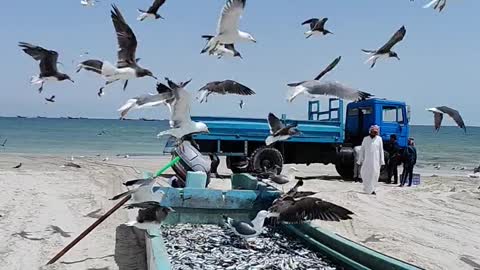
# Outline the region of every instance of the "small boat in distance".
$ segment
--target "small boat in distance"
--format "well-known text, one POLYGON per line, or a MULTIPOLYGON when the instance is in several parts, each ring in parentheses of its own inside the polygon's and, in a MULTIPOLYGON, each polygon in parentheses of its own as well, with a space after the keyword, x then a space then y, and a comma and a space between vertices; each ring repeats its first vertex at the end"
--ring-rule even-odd
POLYGON ((24 116, 21 116, 17 115, 17 118, 28 118, 24 116))
POLYGON ((39 116, 35 117, 39 119, 44 119, 48 117, 39 116))
POLYGON ((157 121, 154 119, 141 118, 138 120, 147 121, 157 121))
POLYGON ((77 117, 72 117, 68 116, 67 119, 81 119, 77 117))

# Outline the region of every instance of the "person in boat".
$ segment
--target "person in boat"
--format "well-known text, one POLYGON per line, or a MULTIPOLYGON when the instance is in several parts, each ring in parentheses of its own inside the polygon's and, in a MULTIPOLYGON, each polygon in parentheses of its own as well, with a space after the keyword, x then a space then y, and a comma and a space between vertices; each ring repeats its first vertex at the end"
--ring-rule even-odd
POLYGON ((409 182, 408 184, 409 188, 412 184, 413 174, 413 170, 417 160, 417 154, 415 146, 414 138, 409 138, 408 142, 408 146, 405 148, 404 153, 404 167, 401 180, 400 187, 404 186, 407 179, 407 177, 409 182))
POLYGON ((364 138, 362 142, 359 160, 358 160, 357 164, 362 166, 360 171, 363 184, 363 188, 365 193, 373 195, 376 195, 375 189, 379 179, 380 174, 381 166, 385 165, 383 143, 382 138, 378 136, 380 128, 376 125, 372 125, 369 130, 369 135, 364 138))

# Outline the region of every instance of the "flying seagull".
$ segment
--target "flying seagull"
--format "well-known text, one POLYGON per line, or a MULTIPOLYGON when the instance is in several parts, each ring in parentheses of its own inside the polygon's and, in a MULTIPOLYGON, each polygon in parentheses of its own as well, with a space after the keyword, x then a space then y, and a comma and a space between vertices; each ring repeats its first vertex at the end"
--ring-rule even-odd
POLYGON ((42 84, 38 90, 41 94, 44 84, 47 81, 59 81, 68 80, 74 82, 67 74, 61 73, 57 70, 58 57, 58 53, 52 50, 48 50, 38 46, 23 42, 19 42, 19 45, 25 53, 33 57, 35 60, 40 61, 40 74, 31 78, 31 84, 42 84))
POLYGON ((249 41, 256 42, 256 41, 251 34, 244 32, 238 30, 239 22, 244 10, 246 4, 246 0, 227 0, 225 5, 222 10, 221 13, 217 28, 217 32, 215 36, 208 41, 207 46, 200 52, 203 53, 210 51, 214 51, 218 45, 225 44, 234 44, 240 41, 249 41))
POLYGON ((328 20, 328 18, 324 18, 320 20, 317 18, 313 18, 303 22, 302 25, 304 25, 309 24, 310 28, 310 30, 305 32, 306 38, 308 38, 313 35, 317 34, 321 34, 325 35, 330 34, 334 34, 328 30, 325 29, 325 24, 328 20))
POLYGON ((21 167, 22 165, 22 163, 20 163, 12 168, 17 169, 21 167))
POLYGON ((466 127, 464 122, 459 112, 456 110, 446 106, 439 106, 441 107, 437 107, 426 109, 429 111, 433 113, 434 115, 434 122, 435 130, 438 132, 440 128, 443 118, 443 114, 445 113, 449 115, 457 124, 459 127, 463 129, 466 134, 466 127))
POLYGON ((292 90, 287 98, 288 102, 292 102, 298 95, 302 94, 306 94, 314 97, 319 96, 325 95, 329 96, 333 96, 344 99, 356 101, 366 99, 371 96, 371 94, 349 87, 339 82, 332 81, 322 82, 319 81, 322 77, 335 68, 341 59, 341 57, 339 56, 315 77, 314 80, 302 81, 303 82, 292 83, 286 84, 293 89, 292 90))
POLYGON ((160 7, 164 4, 166 0, 154 0, 153 4, 149 8, 147 11, 139 9, 138 10, 140 13, 139 17, 137 19, 140 21, 142 21, 146 19, 146 18, 157 19, 164 19, 163 17, 158 14, 157 13, 160 7))
MULTIPOLYGON (((209 51, 209 55, 217 56, 218 59, 222 58, 223 56, 236 57, 243 59, 243 58, 240 53, 240 52, 235 49, 234 44, 220 44, 214 49, 209 51)), ((208 44, 208 42, 215 36, 209 35, 204 35, 201 37, 207 40, 207 42, 206 47, 208 44)))
POLYGON ((390 39, 387 43, 377 50, 368 50, 362 49, 362 51, 366 53, 370 56, 365 63, 372 62, 371 67, 372 69, 375 65, 378 59, 394 57, 400 60, 397 53, 391 50, 398 42, 402 41, 406 33, 406 29, 403 25, 390 39))
POLYGON ((281 122, 281 120, 272 113, 269 113, 268 118, 268 122, 270 130, 270 135, 266 138, 265 142, 267 146, 268 146, 278 141, 282 141, 287 140, 291 137, 296 135, 300 135, 301 133, 297 128, 297 123, 296 123, 285 125, 281 122))
POLYGON ((242 100, 240 100, 239 105, 240 109, 243 109, 243 107, 245 104, 246 103, 242 100))
POLYGON ((433 0, 422 7, 424 8, 429 8, 434 5, 434 10, 438 10, 440 12, 445 8, 447 1, 448 0, 433 0))
POLYGON ((239 221, 229 217, 225 215, 223 215, 225 225, 230 229, 238 236, 239 236, 245 240, 255 237, 262 233, 265 219, 269 216, 269 212, 264 210, 260 210, 257 214, 255 218, 251 221, 239 221))
POLYGON ((88 7, 92 7, 97 3, 101 1, 97 0, 81 0, 80 2, 82 6, 88 7))
POLYGON ((46 101, 49 102, 53 102, 51 103, 55 102, 55 95, 53 95, 49 98, 45 98, 46 101))
POLYGON ((136 220, 126 223, 127 226, 134 226, 140 229, 145 229, 158 228, 163 221, 165 220, 169 213, 176 211, 169 207, 162 206, 159 202, 155 201, 146 201, 144 202, 128 204, 125 208, 130 209, 139 209, 137 215, 136 220))
POLYGON ((92 59, 81 62, 78 66, 77 72, 79 72, 82 68, 89 71, 92 71, 101 75, 106 79, 105 85, 99 89, 98 95, 103 96, 103 89, 108 85, 116 81, 121 80, 125 81, 123 89, 125 90, 130 79, 139 78, 147 76, 157 79, 150 70, 141 67, 136 63, 140 60, 136 57, 137 41, 136 36, 123 17, 119 9, 114 5, 112 5, 111 17, 116 32, 119 49, 117 55, 117 63, 116 67, 106 61, 92 59))
POLYGON ((213 93, 218 94, 224 95, 228 94, 247 95, 254 95, 255 93, 254 91, 244 85, 232 80, 225 80, 223 81, 215 81, 208 83, 197 91, 201 92, 200 93, 200 97, 197 97, 197 99, 200 99, 200 103, 206 102, 209 95, 213 93))
POLYGON ((121 119, 124 119, 129 111, 135 109, 149 108, 161 105, 162 104, 166 104, 167 100, 172 99, 172 90, 167 86, 161 83, 157 83, 157 94, 150 93, 145 95, 138 96, 128 100, 122 107, 117 110, 121 112, 121 119))
MULTIPOLYGON (((150 200, 153 193, 153 187, 156 182, 156 179, 152 177, 149 178, 130 180, 123 184, 128 187, 137 186, 137 187, 131 189, 125 192, 116 195, 109 200, 117 200, 124 197, 131 195, 133 201, 138 202, 147 201, 145 200, 150 200)), ((154 193, 156 194, 158 193, 162 198, 165 193, 161 190, 154 193)))

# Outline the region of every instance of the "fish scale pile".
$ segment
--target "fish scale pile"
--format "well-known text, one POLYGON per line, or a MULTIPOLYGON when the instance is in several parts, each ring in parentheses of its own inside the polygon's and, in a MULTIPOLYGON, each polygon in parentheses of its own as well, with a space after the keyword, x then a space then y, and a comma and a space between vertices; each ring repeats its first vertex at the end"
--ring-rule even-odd
POLYGON ((298 241, 280 234, 268 229, 254 241, 250 241, 250 248, 247 248, 243 240, 224 228, 214 225, 177 224, 173 226, 162 226, 162 232, 173 269, 178 270, 200 269, 211 270, 221 269, 232 270, 255 270, 259 269, 274 270, 323 270, 340 269, 333 266, 321 255, 308 249, 298 241))

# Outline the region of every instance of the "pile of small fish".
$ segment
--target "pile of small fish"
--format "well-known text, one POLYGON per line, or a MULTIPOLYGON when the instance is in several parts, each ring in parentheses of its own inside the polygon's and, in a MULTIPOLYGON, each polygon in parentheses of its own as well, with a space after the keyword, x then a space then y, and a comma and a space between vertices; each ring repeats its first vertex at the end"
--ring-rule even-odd
POLYGON ((217 269, 238 270, 255 270, 259 269, 278 270, 294 269, 299 270, 323 270, 338 269, 321 255, 308 249, 300 242, 266 228, 264 233, 250 243, 250 248, 247 248, 243 240, 221 227, 214 225, 177 224, 173 226, 162 226, 162 231, 172 268, 180 270, 197 269, 213 270, 217 269))

